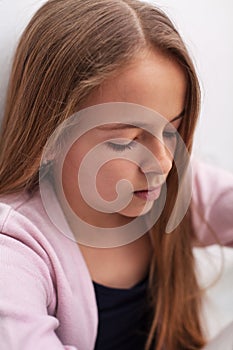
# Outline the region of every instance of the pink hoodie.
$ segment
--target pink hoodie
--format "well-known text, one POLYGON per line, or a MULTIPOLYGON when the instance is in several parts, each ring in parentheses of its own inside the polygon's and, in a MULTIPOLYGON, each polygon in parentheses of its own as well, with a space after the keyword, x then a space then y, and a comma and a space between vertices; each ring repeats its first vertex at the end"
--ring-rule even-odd
MULTIPOLYGON (((0 205, 0 267, 0 342, 2 350, 90 350, 94 349, 97 332, 98 318, 96 300, 91 278, 84 260, 77 244, 62 234, 50 220, 44 209, 39 193, 30 198, 26 195, 11 195, 4 198, 0 205)), ((193 179, 193 202, 200 210, 216 231, 222 244, 233 245, 233 176, 223 171, 201 164, 195 164, 193 179)), ((194 226, 201 239, 209 244, 216 243, 193 209, 194 226)), ((61 218, 65 220, 62 212, 54 195, 51 190, 51 202, 61 218)))

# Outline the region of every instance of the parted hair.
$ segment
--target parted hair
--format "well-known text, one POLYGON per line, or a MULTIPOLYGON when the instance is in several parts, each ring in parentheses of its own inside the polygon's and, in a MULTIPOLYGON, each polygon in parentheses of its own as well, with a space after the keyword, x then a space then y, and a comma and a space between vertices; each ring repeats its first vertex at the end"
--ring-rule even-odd
MULTIPOLYGON (((10 77, 3 121, 1 129, 0 150, 0 194, 6 194, 24 190, 33 192, 38 189, 40 163, 43 149, 49 137, 60 124, 79 109, 86 97, 104 81, 132 62, 141 51, 147 48, 154 49, 176 61, 182 68, 186 76, 187 86, 185 105, 185 115, 178 130, 189 152, 191 152, 194 132, 199 113, 200 101, 200 91, 197 76, 191 59, 184 43, 174 25, 165 13, 152 4, 137 0, 49 0, 37 11, 23 33, 16 49, 10 77)), ((149 302, 152 312, 152 317, 145 349, 168 350, 176 350, 201 349, 205 343, 200 319, 201 293, 196 279, 192 247, 193 233, 190 208, 178 227, 170 235, 164 233, 173 206, 175 202, 178 184, 174 165, 167 179, 167 199, 165 207, 152 232, 154 252, 151 263, 149 287, 149 302)))

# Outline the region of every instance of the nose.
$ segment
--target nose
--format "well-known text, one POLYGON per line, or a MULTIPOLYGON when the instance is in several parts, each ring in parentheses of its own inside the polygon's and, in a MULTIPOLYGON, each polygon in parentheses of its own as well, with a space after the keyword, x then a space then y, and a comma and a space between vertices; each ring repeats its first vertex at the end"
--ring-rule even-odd
POLYGON ((146 153, 142 160, 140 168, 141 168, 141 170, 144 174, 148 173, 152 173, 152 172, 157 174, 166 175, 168 174, 172 167, 173 157, 171 153, 167 147, 162 141, 157 138, 154 137, 150 139, 151 140, 147 143, 146 148, 151 152, 144 152, 146 153))

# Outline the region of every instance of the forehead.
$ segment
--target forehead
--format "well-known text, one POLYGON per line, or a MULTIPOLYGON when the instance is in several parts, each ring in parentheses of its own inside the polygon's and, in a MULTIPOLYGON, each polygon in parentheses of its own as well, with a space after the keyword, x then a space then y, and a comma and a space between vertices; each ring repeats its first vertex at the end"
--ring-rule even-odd
POLYGON ((149 51, 142 56, 138 56, 131 64, 123 68, 113 77, 106 79, 99 88, 92 92, 81 107, 87 107, 98 104, 110 102, 125 102, 132 103, 144 106, 157 112, 169 121, 178 115, 183 111, 185 103, 186 87, 186 76, 180 65, 170 58, 159 53, 149 51))
MULTIPOLYGON (((89 135, 95 135, 96 130, 102 133, 100 135, 109 135, 112 131, 121 130, 130 130, 138 128, 142 129, 156 136, 161 135, 161 133, 168 124, 171 125, 166 118, 153 110, 137 104, 122 102, 111 102, 96 105, 83 109, 75 114, 66 121, 67 124, 64 127, 65 130, 69 130, 69 140, 72 136, 76 139, 78 139, 82 136, 89 135)), ((173 126, 178 128, 178 124, 183 116, 184 111, 173 119, 173 126)))

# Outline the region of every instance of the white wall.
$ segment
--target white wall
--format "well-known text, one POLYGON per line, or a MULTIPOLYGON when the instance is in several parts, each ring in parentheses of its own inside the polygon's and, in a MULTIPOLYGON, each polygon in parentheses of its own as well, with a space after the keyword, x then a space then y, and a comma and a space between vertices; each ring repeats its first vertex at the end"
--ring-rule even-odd
POLYGON ((205 160, 218 165, 233 172, 233 63, 233 4, 232 0, 197 0, 193 1, 181 0, 151 0, 151 2, 160 6, 171 18, 181 33, 195 62, 201 83, 203 96, 202 105, 202 109, 195 141, 195 154, 205 160))
POLYGON ((1 121, 5 97, 6 89, 13 53, 20 35, 33 14, 46 0, 0 0, 0 121, 1 121))
MULTIPOLYGON (((192 1, 182 0, 158 0, 156 1, 150 0, 158 5, 169 14, 182 34, 196 65, 201 82, 203 93, 202 109, 195 144, 195 153, 207 161, 217 164, 233 172, 233 67, 233 42, 232 38, 233 28, 233 4, 232 0, 199 0, 192 1)), ((0 111, 2 110, 5 94, 5 88, 9 72, 11 58, 15 45, 16 41, 33 12, 46 0, 0 0, 0 111)))

